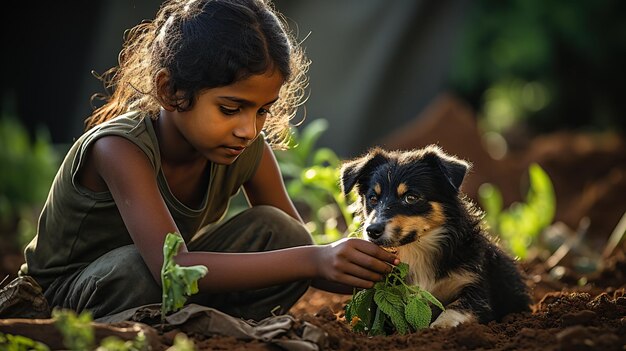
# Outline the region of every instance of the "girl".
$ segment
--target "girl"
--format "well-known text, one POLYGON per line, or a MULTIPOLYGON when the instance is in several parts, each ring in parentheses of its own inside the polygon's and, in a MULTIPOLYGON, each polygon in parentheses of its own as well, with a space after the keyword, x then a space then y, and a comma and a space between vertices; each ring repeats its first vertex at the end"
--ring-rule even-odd
POLYGON ((187 243, 174 258, 181 266, 205 265, 209 273, 199 281, 200 292, 189 300, 242 318, 259 319, 269 316, 278 305, 284 313, 298 300, 312 282, 314 286, 337 292, 350 292, 352 287, 369 288, 399 262, 396 257, 371 243, 358 239, 347 239, 325 246, 314 245, 286 191, 270 144, 280 146, 288 130, 288 123, 300 103, 306 80, 307 60, 270 4, 262 0, 172 0, 163 4, 152 22, 140 24, 131 30, 119 57, 119 66, 108 72, 104 79, 115 92, 87 121, 88 130, 70 149, 55 179, 39 221, 38 234, 25 250, 26 261, 19 274, 33 276, 44 290, 50 305, 82 311, 88 309, 96 319, 134 307, 161 302, 160 274, 164 236, 170 232, 179 232, 187 243), (219 223, 231 198, 242 187, 252 207, 224 223, 219 223))

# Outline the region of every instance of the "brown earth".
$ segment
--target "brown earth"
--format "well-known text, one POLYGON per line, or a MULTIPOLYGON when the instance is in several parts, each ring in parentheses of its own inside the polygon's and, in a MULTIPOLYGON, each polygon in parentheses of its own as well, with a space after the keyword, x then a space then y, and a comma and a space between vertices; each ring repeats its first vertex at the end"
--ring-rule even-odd
MULTIPOLYGON (((330 294, 311 288, 289 313, 300 323, 309 322, 324 330, 327 335, 324 349, 345 351, 368 350, 582 350, 626 350, 626 257, 622 250, 608 260, 603 270, 589 275, 582 275, 571 272, 557 279, 547 271, 545 265, 538 260, 521 264, 528 277, 528 284, 532 289, 534 302, 531 313, 509 315, 500 322, 494 322, 484 325, 472 323, 448 329, 425 329, 412 334, 370 337, 352 332, 344 317, 343 308, 348 297, 330 294), (575 283, 585 276, 588 281, 581 287, 575 283)), ((173 344, 174 337, 181 331, 174 329, 162 334, 156 329, 137 323, 131 324, 117 323, 109 325, 97 325, 97 338, 112 335, 131 340, 140 328, 149 335, 154 350, 165 350, 173 344)), ((222 336, 208 337, 190 332, 187 336, 193 340, 197 350, 280 350, 275 346, 257 341, 244 341, 222 336)), ((54 349, 60 349, 62 344, 60 334, 55 332, 50 320, 15 320, 13 327, 21 323, 16 330, 23 330, 24 334, 46 343, 54 349)))
MULTIPOLYGON (((501 190, 506 204, 523 199, 522 187, 525 171, 531 162, 538 162, 550 176, 554 184, 557 200, 557 211, 552 232, 559 232, 562 239, 555 244, 549 236, 542 237, 530 258, 520 262, 533 296, 532 312, 506 316, 503 321, 484 325, 472 323, 449 329, 425 329, 412 334, 370 337, 352 332, 344 317, 343 308, 350 296, 334 295, 311 288, 289 313, 295 317, 297 326, 307 322, 322 328, 327 335, 324 349, 345 351, 358 350, 626 350, 626 250, 623 241, 607 250, 607 242, 626 212, 626 144, 621 136, 613 133, 587 134, 561 132, 530 139, 524 143, 518 142, 504 159, 495 161, 484 151, 471 111, 451 96, 442 96, 414 123, 379 143, 390 148, 412 148, 436 142, 450 153, 472 161, 474 168, 465 180, 464 191, 476 200, 479 185, 485 182, 496 184, 501 190), (563 250, 555 254, 559 244, 563 250)), ((190 333, 197 350, 275 350, 276 346, 257 341, 249 342, 222 336, 208 337, 190 333)), ((0 263, 0 279, 6 275, 13 276, 22 259, 19 253, 2 252, 0 263)), ((172 344, 176 329, 161 334, 151 328, 155 350, 165 350, 172 344)), ((114 331, 119 325, 99 326, 101 334, 122 332, 114 331)), ((35 328, 36 321, 24 328, 35 328)))

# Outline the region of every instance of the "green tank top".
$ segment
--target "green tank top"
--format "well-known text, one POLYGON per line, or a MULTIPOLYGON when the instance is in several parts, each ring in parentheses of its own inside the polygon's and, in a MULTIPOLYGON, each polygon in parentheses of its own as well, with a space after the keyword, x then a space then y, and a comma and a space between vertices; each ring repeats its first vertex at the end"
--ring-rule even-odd
POLYGON ((78 183, 77 175, 85 163, 87 151, 97 138, 109 135, 122 136, 137 145, 151 161, 161 194, 184 239, 188 242, 199 229, 209 224, 218 222, 225 214, 231 197, 237 193, 242 185, 254 175, 263 153, 264 137, 259 137, 230 165, 211 164, 209 185, 200 209, 190 208, 177 200, 170 190, 162 171, 158 143, 151 118, 136 112, 131 112, 103 123, 89 130, 72 145, 57 173, 39 219, 37 235, 25 248, 25 262, 19 273, 31 275, 45 288, 57 277, 85 266, 105 253, 122 246, 133 243, 110 192, 93 192, 78 183))

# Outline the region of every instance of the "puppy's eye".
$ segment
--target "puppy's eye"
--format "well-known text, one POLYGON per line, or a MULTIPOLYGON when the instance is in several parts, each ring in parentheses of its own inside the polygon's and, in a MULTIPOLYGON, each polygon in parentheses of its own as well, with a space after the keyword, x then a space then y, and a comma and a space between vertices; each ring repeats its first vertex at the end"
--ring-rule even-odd
POLYGON ((407 194, 403 197, 403 201, 408 204, 411 205, 416 203, 420 200, 419 196, 414 195, 410 194, 407 194))
POLYGON ((370 206, 375 206, 378 202, 377 196, 373 195, 369 197, 368 200, 370 206))

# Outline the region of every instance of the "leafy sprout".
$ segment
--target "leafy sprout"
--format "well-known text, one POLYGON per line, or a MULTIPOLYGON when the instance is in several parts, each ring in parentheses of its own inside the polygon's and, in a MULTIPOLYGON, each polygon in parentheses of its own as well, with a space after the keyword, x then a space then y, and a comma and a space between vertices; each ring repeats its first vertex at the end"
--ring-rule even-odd
POLYGON ((164 260, 161 272, 162 292, 161 319, 164 321, 166 315, 183 307, 188 297, 198 292, 198 280, 204 276, 209 270, 204 266, 200 265, 185 267, 180 266, 174 262, 173 258, 177 253, 183 241, 182 237, 176 233, 168 233, 165 239, 163 250, 164 260))
POLYGON ((0 332, 0 341, 1 349, 5 351, 48 351, 50 350, 48 346, 42 343, 21 335, 5 334, 0 332))
POLYGON ((301 132, 296 129, 292 129, 289 150, 275 152, 282 173, 286 180, 286 186, 290 197, 297 204, 304 206, 311 214, 311 221, 307 225, 317 243, 322 244, 335 241, 356 231, 360 223, 354 216, 354 209, 351 205, 357 197, 352 193, 347 199, 342 192, 339 184, 341 160, 331 148, 321 147, 316 148, 317 141, 328 128, 328 122, 324 119, 317 119, 310 122, 301 132), (345 224, 345 228, 340 229, 341 224, 345 224))
POLYGON ((88 311, 84 311, 78 315, 72 310, 54 309, 52 312, 52 316, 55 326, 60 330, 63 337, 63 344, 70 350, 78 351, 85 350, 92 350, 95 344, 95 337, 93 329, 91 325, 92 319, 92 314, 88 311))
POLYGON ((353 331, 364 333, 371 336, 376 335, 386 335, 396 332, 400 334, 406 334, 429 326, 432 315, 431 304, 444 311, 444 306, 429 292, 415 285, 409 285, 404 281, 410 269, 406 263, 401 263, 394 267, 391 273, 386 276, 385 281, 376 283, 373 288, 356 291, 350 301, 346 306, 346 319, 350 324, 353 331))
POLYGON ((537 164, 531 164, 528 170, 529 176, 529 188, 525 202, 518 202, 503 210, 501 193, 494 185, 487 183, 482 185, 479 190, 481 204, 486 213, 485 219, 489 226, 489 230, 503 239, 509 251, 522 259, 527 256, 528 249, 535 241, 543 229, 550 225, 554 217, 556 209, 556 201, 552 183, 546 172, 537 164))

